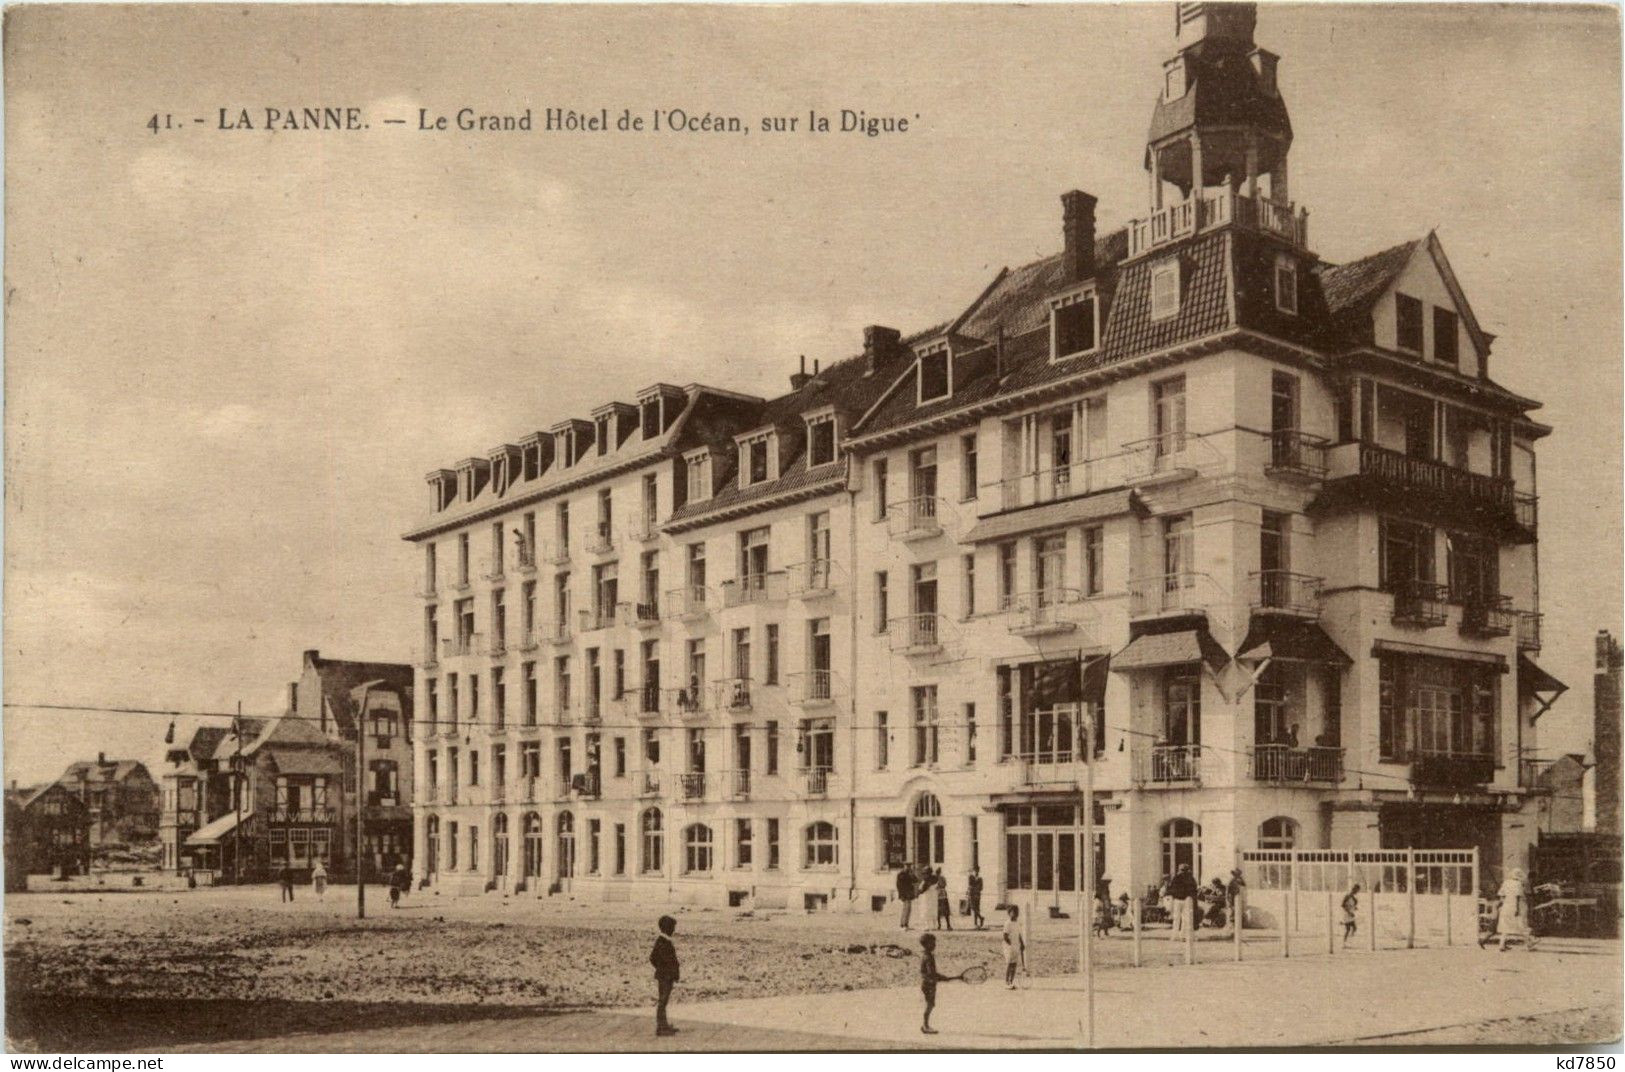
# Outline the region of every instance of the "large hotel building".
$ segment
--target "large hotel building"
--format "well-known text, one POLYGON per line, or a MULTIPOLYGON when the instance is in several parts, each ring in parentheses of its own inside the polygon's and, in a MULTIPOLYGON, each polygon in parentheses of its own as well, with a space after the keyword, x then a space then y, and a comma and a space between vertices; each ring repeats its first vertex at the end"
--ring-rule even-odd
POLYGON ((864 910, 881 908, 906 860, 943 867, 954 890, 979 866, 990 893, 1074 897, 1082 870, 1080 760, 1093 749, 1097 865, 1116 893, 1143 890, 1181 862, 1209 880, 1248 848, 1475 847, 1486 882, 1525 856, 1538 720, 1560 686, 1541 670, 1536 545, 1535 404, 1492 379, 1491 346, 1434 234, 1342 265, 1319 260, 1287 183, 1291 131, 1273 54, 1254 44, 1255 5, 1183 3, 1151 119, 1146 214, 1115 230, 1097 229, 1094 197, 1063 194, 1060 253, 997 273, 953 319, 911 334, 871 325, 858 355, 790 378, 788 393, 769 399, 704 385, 656 384, 429 475, 428 511, 406 536, 422 553, 414 871, 443 892, 864 910))

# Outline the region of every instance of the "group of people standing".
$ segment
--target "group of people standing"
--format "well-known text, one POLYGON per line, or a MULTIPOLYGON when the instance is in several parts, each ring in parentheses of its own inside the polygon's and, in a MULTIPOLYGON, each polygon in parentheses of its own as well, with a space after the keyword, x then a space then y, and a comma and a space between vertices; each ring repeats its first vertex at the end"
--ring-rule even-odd
MULTIPOLYGON (((913 902, 926 896, 932 888, 936 889, 936 909, 934 929, 952 930, 952 903, 946 876, 941 869, 911 863, 904 866, 898 873, 896 881, 896 892, 901 905, 901 928, 910 929, 913 902)), ((983 881, 978 868, 973 867, 967 879, 966 889, 969 913, 975 929, 980 930, 986 925, 981 912, 983 881)))

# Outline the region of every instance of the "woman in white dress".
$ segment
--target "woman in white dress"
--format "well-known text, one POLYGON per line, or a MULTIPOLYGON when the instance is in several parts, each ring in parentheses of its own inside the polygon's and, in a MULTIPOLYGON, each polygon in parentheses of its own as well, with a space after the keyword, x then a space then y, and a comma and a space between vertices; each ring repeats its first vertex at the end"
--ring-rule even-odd
POLYGON ((1526 949, 1533 949, 1533 944, 1528 927, 1528 900, 1525 871, 1514 867, 1507 875, 1498 891, 1500 902, 1497 923, 1500 950, 1505 951, 1509 937, 1522 938, 1526 949))

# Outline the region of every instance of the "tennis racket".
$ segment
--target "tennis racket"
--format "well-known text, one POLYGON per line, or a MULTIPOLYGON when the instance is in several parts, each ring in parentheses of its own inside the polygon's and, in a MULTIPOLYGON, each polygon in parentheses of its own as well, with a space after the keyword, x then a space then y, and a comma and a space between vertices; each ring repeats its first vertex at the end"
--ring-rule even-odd
POLYGON ((990 970, 985 965, 975 965, 960 972, 956 977, 959 981, 973 985, 979 985, 986 982, 990 977, 990 970))

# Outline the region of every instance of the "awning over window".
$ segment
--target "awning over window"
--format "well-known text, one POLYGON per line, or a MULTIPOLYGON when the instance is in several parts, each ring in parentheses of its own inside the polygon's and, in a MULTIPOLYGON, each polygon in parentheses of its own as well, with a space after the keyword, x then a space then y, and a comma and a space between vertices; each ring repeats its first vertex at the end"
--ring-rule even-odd
POLYGON ((1448 660, 1474 662, 1496 667, 1502 673, 1508 672, 1509 667, 1504 657, 1495 653, 1439 648, 1416 644, 1378 639, 1373 643, 1372 656, 1394 654, 1420 656, 1448 660))
MULTIPOLYGON (((217 845, 223 837, 234 830, 238 822, 238 814, 234 811, 225 814, 201 827, 187 838, 185 844, 189 846, 202 846, 217 845)), ((253 814, 252 810, 242 812, 241 820, 246 824, 253 814)))
POLYGON ((1200 662, 1216 673, 1230 661, 1223 649, 1205 628, 1138 636, 1121 651, 1111 657, 1111 671, 1123 672, 1200 662))
POLYGON ((1132 491, 1117 490, 1014 510, 989 517, 972 527, 963 539, 972 543, 1003 539, 1029 532, 1074 525, 1129 513, 1132 508, 1132 491))
POLYGON ((272 756, 278 772, 287 775, 336 775, 341 773, 342 766, 338 758, 325 751, 275 751, 272 756))
POLYGON ((1544 714, 1569 687, 1549 673, 1545 671, 1526 655, 1520 654, 1518 658, 1518 689, 1521 697, 1532 697, 1538 702, 1538 708, 1531 716, 1532 721, 1544 714))
POLYGON ((1264 660, 1312 662, 1348 666, 1354 661, 1329 637, 1318 623, 1287 618, 1279 615, 1258 615, 1253 618, 1246 639, 1241 645, 1236 658, 1248 662, 1260 662, 1264 660))

